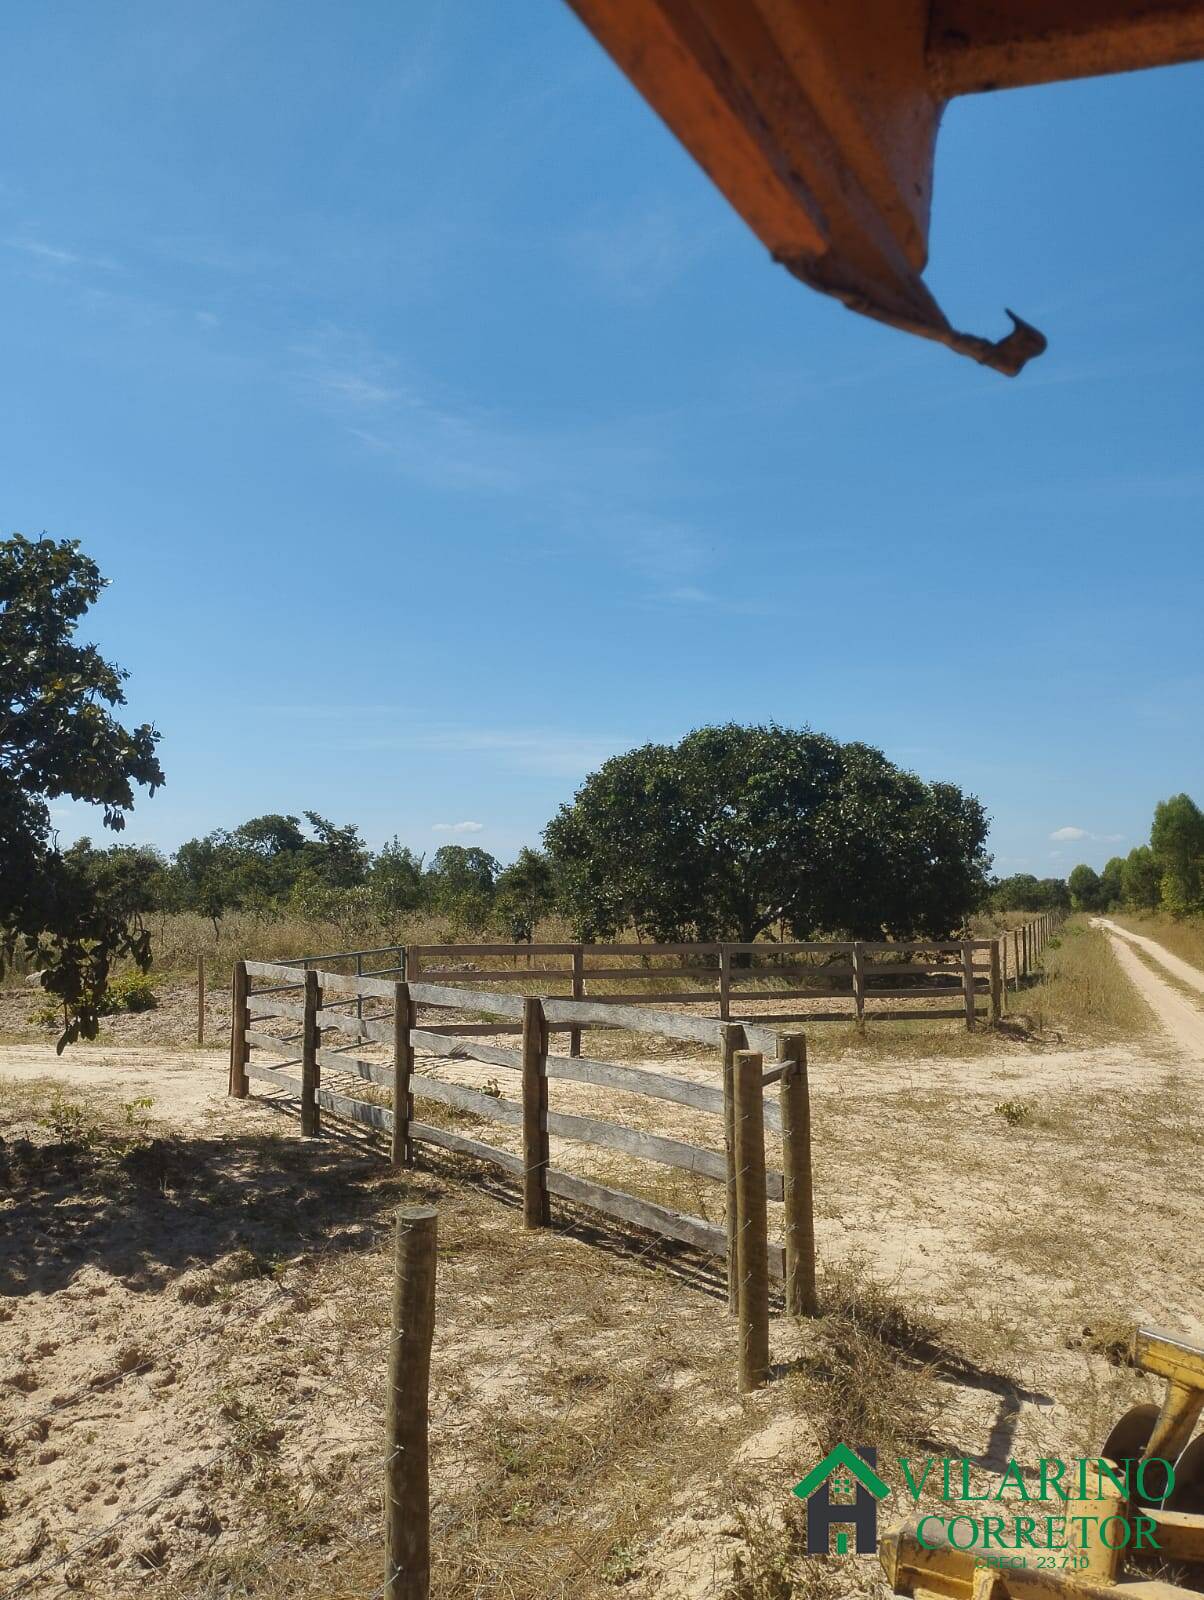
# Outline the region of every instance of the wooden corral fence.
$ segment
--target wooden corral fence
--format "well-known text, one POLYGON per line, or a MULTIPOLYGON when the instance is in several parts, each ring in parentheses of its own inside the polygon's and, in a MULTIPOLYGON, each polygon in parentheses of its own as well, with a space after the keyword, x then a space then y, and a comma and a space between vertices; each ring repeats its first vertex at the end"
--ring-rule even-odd
POLYGON ((764 1381, 768 1366, 768 1281, 784 1282, 787 1308, 797 1315, 815 1310, 815 1269, 806 1048, 802 1034, 780 1034, 752 1023, 706 1019, 651 1008, 568 998, 526 996, 241 960, 234 967, 230 1094, 246 1098, 251 1082, 298 1096, 302 1134, 318 1135, 323 1111, 389 1133, 394 1164, 409 1165, 417 1142, 490 1163, 520 1182, 525 1226, 548 1226, 554 1197, 727 1259, 729 1304, 741 1321, 741 1384, 751 1388, 764 1381), (549 1151, 550 1135, 684 1170, 726 1186, 727 1203, 724 1227, 552 1166, 549 1151), (691 1107, 723 1119, 723 1152, 598 1117, 553 1110, 548 1085, 556 1078, 691 1107), (601 1021, 639 1034, 710 1046, 716 1051, 714 1086, 616 1062, 552 1053, 552 1033, 601 1021), (490 1093, 414 1071, 416 1047, 439 1057, 468 1058, 515 1073, 518 1096, 490 1093), (415 1109, 424 1099, 521 1129, 521 1155, 420 1119, 415 1109), (488 1044, 456 1022, 420 1025, 419 1011, 468 1010, 511 1021, 522 1031, 520 1048, 488 1044), (363 1079, 391 1091, 387 1106, 322 1086, 322 1069, 363 1079), (765 1126, 782 1134, 783 1171, 765 1169, 765 1126), (780 1244, 767 1238, 766 1200, 784 1205, 784 1238, 780 1244), (361 1058, 352 1052, 362 1039, 390 1047, 391 1063, 361 1058), (350 1035, 353 1044, 334 1048, 323 1045, 323 1033, 350 1035), (264 1029, 282 1020, 295 1029, 285 1038, 264 1029), (764 1089, 778 1084, 778 1103, 766 1103, 764 1089), (389 1008, 365 1014, 364 1003, 389 1008))
MULTIPOLYGON (((899 1021, 962 1018, 970 1029, 981 1019, 1000 1021, 1009 988, 1017 990, 1034 974, 1041 954, 1061 919, 1058 913, 1045 913, 990 939, 947 941, 833 941, 653 944, 495 943, 392 946, 306 957, 282 965, 338 968, 341 976, 396 976, 428 984, 536 986, 549 997, 591 1001, 595 1006, 708 1005, 726 1022, 748 1002, 779 1002, 785 1009, 761 1015, 760 1021, 899 1021), (849 1002, 842 1009, 811 1012, 802 1017, 789 1001, 825 999, 849 1002), (930 1006, 896 1009, 893 1002, 929 1000, 930 1006)), ((521 1021, 505 1019, 428 1028, 459 1035, 521 1033, 521 1021)), ((580 1056, 582 1030, 617 1025, 617 1016, 550 1023, 552 1031, 570 1034, 570 1056, 580 1056)))

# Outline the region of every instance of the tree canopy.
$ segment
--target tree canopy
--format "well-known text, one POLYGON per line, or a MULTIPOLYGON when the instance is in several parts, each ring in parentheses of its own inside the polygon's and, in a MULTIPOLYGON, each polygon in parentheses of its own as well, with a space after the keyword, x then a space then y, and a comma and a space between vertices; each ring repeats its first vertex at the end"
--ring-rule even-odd
POLYGON ((798 938, 824 931, 868 938, 885 934, 948 935, 980 901, 986 889, 986 816, 978 800, 950 784, 927 783, 893 765, 878 749, 802 730, 730 724, 700 729, 673 746, 648 745, 607 761, 547 826, 545 839, 564 905, 584 938, 611 938, 627 925, 656 940, 752 940, 778 922, 798 938))
POLYGON ((94 1035, 112 961, 127 956, 144 968, 149 964, 149 941, 130 910, 128 893, 112 894, 83 851, 60 852, 52 832, 50 802, 66 797, 100 806, 104 827, 120 832, 134 801, 134 786, 145 786, 152 794, 165 780, 155 752, 159 734, 147 723, 127 731, 109 709, 125 704, 126 671, 103 658, 95 646, 76 643, 77 625, 105 588, 98 567, 74 541, 32 540, 16 535, 0 542, 0 970, 20 948, 29 961, 43 970, 43 986, 64 1000, 69 1020, 61 1043, 94 1035))

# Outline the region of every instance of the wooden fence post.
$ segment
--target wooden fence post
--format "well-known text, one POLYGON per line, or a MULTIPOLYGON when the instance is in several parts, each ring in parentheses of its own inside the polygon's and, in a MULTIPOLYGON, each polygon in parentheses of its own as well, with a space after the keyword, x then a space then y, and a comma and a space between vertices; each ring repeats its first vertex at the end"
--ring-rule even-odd
POLYGON ((962 941, 962 977, 966 1024, 968 1030, 974 1030, 976 1023, 976 1006, 974 980, 973 950, 969 941, 962 941))
POLYGON ((1020 968, 1021 964, 1020 935, 1019 930, 1013 928, 1012 933, 1013 941, 1014 963, 1013 986, 1016 993, 1020 993, 1020 983, 1021 975, 1020 968))
POLYGON ((411 983, 419 981, 421 960, 418 945, 409 945, 404 948, 403 976, 406 982, 411 983))
POLYGON ((410 1124, 413 1114, 413 1099, 410 1087, 413 1064, 411 1029, 413 1025, 413 1009, 407 982, 395 982, 393 986, 394 1017, 393 1035, 394 1069, 392 1100, 393 1122, 391 1152, 392 1164, 396 1167, 413 1166, 413 1148, 410 1132, 410 1124))
POLYGON ((204 1045, 205 1023, 205 962, 204 953, 199 953, 197 959, 197 1045, 204 1045))
POLYGON ((859 1026, 864 1025, 866 988, 865 981, 864 951, 862 941, 854 941, 852 949, 852 972, 856 1019, 859 1026))
POLYGON ((245 1069, 247 1060, 248 1048, 246 1040, 246 1030, 249 1024, 249 1010, 248 1001, 249 985, 245 961, 239 960, 234 963, 232 982, 231 1038, 229 1093, 231 1097, 246 1098, 248 1093, 248 1081, 245 1069))
POLYGON ((990 943, 990 1023, 997 1025, 1001 1020, 1003 986, 1001 972, 1001 961, 1000 942, 997 938, 990 943))
POLYGON ((769 1375, 769 1343, 767 1219, 763 1106, 763 1058, 760 1052, 742 1050, 735 1053, 733 1067, 735 1154, 736 1178, 739 1335, 739 1390, 746 1393, 762 1386, 769 1375))
POLYGON ((719 951, 720 959, 719 978, 720 982, 719 997, 720 1018, 724 1023, 730 1019, 731 1001, 731 952, 726 944, 720 944, 719 951))
POLYGON ((727 1239, 728 1310, 731 1315, 738 1314, 738 1258, 735 1135, 735 1111, 733 1073, 735 1053, 745 1047, 747 1042, 743 1026, 739 1024, 724 1024, 721 1028, 722 1074, 726 1176, 725 1228, 727 1239))
MULTIPOLYGON (((584 947, 579 944, 573 947, 572 958, 572 998, 579 1000, 585 997, 584 974, 584 947)), ((570 1031, 570 1057, 581 1057, 582 1031, 580 1027, 573 1027, 570 1031)))
POLYGON ((306 970, 304 979, 305 985, 302 1051, 301 1130, 303 1137, 315 1137, 320 1131, 320 1114, 317 1100, 318 1074, 317 1051, 319 1047, 319 1031, 317 1017, 320 1001, 320 995, 317 971, 306 970))
POLYGON ((538 998, 524 998, 522 1043, 523 1193, 524 1225, 530 1229, 550 1224, 550 1210, 547 1180, 549 1153, 547 1126, 548 1097, 547 1062, 548 1039, 542 1004, 538 998))
POLYGON ((780 1081, 780 1106, 782 1123, 785 1218, 785 1291, 787 1311, 793 1316, 814 1315, 818 1313, 814 1227, 809 1091, 805 1037, 801 1034, 784 1036, 780 1041, 779 1058, 788 1063, 780 1081))
POLYGON ((385 1600, 430 1600, 430 1528, 428 1426, 430 1360, 435 1318, 437 1211, 434 1206, 402 1206, 397 1213, 386 1419, 385 1495, 385 1600))

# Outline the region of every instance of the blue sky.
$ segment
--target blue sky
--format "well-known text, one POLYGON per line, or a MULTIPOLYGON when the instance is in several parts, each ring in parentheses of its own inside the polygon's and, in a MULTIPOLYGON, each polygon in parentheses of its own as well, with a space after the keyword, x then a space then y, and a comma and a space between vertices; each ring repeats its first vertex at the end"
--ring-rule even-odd
MULTIPOLYGON (((1013 382, 845 312, 780 271, 561 2, 360 5, 62 1, 11 13, 0 80, 0 316, 3 320, 0 450, 6 528, 79 538, 112 580, 89 631, 132 672, 130 713, 161 727, 168 787, 138 807, 125 837, 164 846, 263 811, 313 808, 428 852, 454 838, 512 856, 605 755, 715 720, 773 720, 876 743, 901 764, 974 790, 991 811, 998 871, 1060 872, 1143 842, 1155 800, 1183 788, 1201 793, 1204 237, 1199 157, 1200 66, 955 101, 939 145, 929 281, 957 326, 998 337, 1007 304, 1048 333, 1050 351, 1013 382)), ((63 836, 98 827, 76 807, 63 809, 63 836)))

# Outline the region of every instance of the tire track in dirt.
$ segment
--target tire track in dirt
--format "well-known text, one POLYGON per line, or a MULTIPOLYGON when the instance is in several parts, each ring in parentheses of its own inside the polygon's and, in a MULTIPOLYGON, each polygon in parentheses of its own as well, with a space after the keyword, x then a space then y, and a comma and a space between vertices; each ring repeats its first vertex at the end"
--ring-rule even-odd
POLYGON ((1141 947, 1178 978, 1183 968, 1184 980, 1204 993, 1204 976, 1148 938, 1132 935, 1105 918, 1094 918, 1093 923, 1108 933, 1112 947, 1122 969, 1150 1006, 1163 1028, 1192 1061, 1204 1066, 1204 1012, 1141 961, 1129 941, 1141 947))

